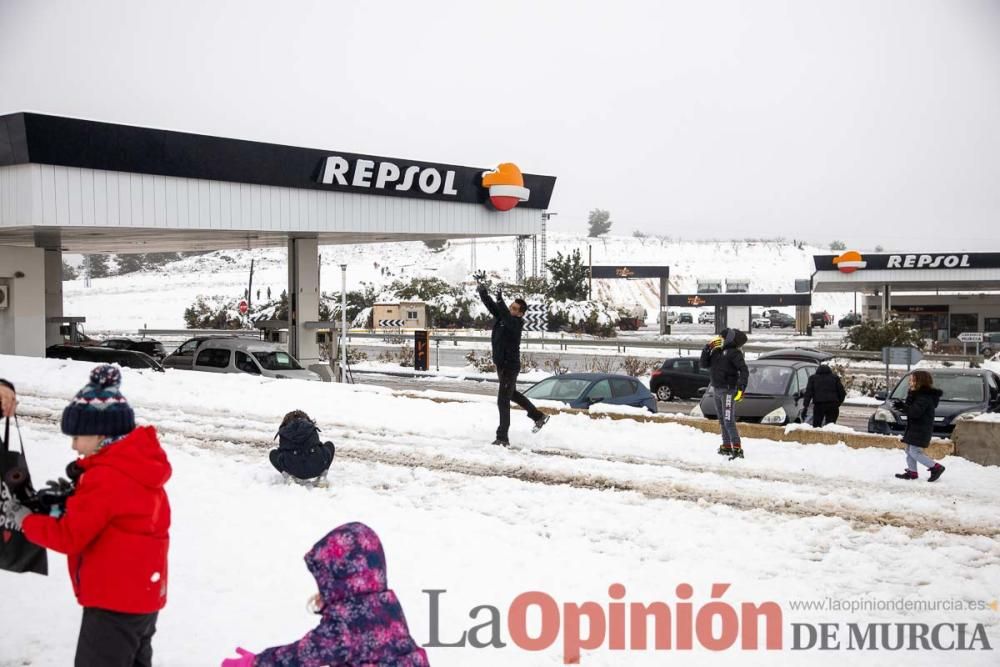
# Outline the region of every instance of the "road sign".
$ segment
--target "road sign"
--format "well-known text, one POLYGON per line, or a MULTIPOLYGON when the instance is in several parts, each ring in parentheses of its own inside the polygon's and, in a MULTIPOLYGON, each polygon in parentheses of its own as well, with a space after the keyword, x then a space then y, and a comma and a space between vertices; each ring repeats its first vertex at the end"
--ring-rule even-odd
POLYGON ((882 347, 882 362, 888 365, 893 364, 912 366, 919 362, 922 358, 922 354, 918 349, 911 347, 882 347))
POLYGON ((957 336, 959 341, 965 343, 982 343, 984 339, 984 334, 981 332, 963 332, 957 336))
POLYGON ((544 302, 529 302, 527 310, 524 317, 523 331, 536 332, 547 332, 549 303, 544 302))
POLYGON ((239 311, 241 315, 246 315, 249 309, 247 301, 243 300, 239 303, 239 311))
POLYGON ((379 319, 378 322, 378 328, 399 328, 404 327, 405 321, 401 319, 379 319))

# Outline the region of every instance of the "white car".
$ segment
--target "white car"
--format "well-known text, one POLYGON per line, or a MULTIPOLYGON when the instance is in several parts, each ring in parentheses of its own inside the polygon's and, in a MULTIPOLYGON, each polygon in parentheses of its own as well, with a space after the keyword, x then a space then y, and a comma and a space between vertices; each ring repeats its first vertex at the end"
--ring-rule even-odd
POLYGON ((715 313, 711 311, 699 313, 698 320, 698 324, 713 324, 715 321, 715 313))
POLYGON ((300 379, 314 381, 322 381, 322 377, 315 372, 302 368, 298 361, 278 344, 238 338, 220 338, 205 340, 197 349, 193 363, 193 370, 217 373, 244 373, 280 379, 300 379))
POLYGON ((752 320, 751 324, 753 328, 771 328, 771 322, 769 318, 759 317, 752 320))

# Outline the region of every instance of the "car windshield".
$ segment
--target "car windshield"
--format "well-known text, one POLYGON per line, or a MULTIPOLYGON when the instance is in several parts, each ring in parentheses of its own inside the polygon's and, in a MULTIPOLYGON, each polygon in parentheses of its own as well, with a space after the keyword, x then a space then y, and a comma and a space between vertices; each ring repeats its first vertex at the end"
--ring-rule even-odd
POLYGON ((782 366, 760 365, 749 365, 749 379, 746 391, 747 394, 778 395, 784 395, 793 372, 792 368, 782 366))
POLYGON ((528 397, 541 400, 549 400, 572 401, 579 399, 590 384, 589 380, 573 378, 548 378, 531 387, 526 393, 528 397))
POLYGON ((271 352, 266 352, 261 351, 251 353, 263 369, 271 371, 292 370, 300 370, 301 368, 294 358, 286 352, 277 351, 271 352))
MULTIPOLYGON (((933 386, 943 392, 941 400, 955 402, 979 402, 984 400, 984 384, 981 376, 971 375, 933 375, 933 386)), ((896 399, 905 399, 909 389, 909 376, 905 376, 896 387, 891 398, 896 399)))

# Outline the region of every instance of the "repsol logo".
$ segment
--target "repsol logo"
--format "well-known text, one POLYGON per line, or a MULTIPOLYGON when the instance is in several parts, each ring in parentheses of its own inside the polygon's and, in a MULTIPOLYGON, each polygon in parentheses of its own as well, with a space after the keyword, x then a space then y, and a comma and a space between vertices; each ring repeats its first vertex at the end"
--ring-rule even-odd
POLYGON ((909 268, 967 268, 971 267, 968 254, 961 255, 953 254, 949 255, 915 254, 906 255, 890 255, 886 267, 890 269, 909 268))
POLYGON ((317 179, 319 183, 330 185, 336 184, 346 187, 381 190, 394 189, 401 192, 407 192, 416 189, 428 195, 458 196, 458 192, 455 186, 456 174, 454 170, 447 170, 443 172, 436 167, 413 165, 403 170, 396 164, 390 161, 377 162, 373 160, 360 158, 354 160, 353 165, 345 158, 338 156, 328 156, 317 179))

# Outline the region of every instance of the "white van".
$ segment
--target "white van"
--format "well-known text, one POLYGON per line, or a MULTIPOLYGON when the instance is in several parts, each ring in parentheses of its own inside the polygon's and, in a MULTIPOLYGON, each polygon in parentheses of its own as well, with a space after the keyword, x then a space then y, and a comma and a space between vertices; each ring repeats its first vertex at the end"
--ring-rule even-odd
POLYGON ((321 377, 315 372, 302 368, 296 359, 277 344, 254 340, 235 338, 217 338, 204 341, 198 346, 193 365, 194 370, 218 373, 244 373, 282 379, 301 379, 315 381, 322 381, 321 377))

